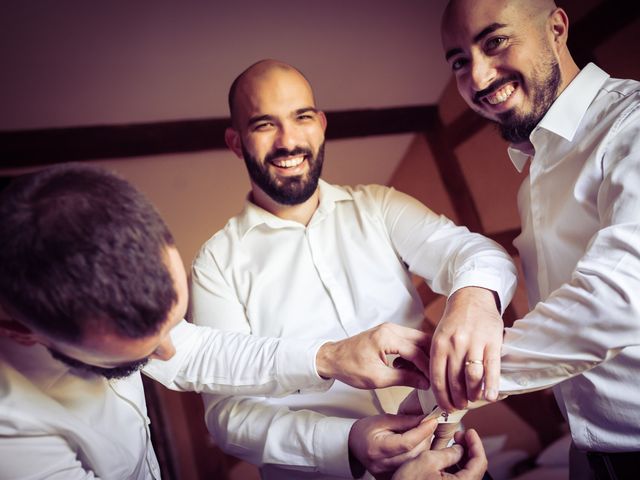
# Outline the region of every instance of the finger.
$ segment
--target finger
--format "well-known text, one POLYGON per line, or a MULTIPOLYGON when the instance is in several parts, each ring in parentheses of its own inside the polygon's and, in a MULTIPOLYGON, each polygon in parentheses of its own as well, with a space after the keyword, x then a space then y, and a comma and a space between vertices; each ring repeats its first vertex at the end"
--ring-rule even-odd
POLYGON ((489 343, 485 349, 485 368, 484 377, 485 399, 489 401, 496 401, 498 397, 501 364, 500 357, 501 344, 495 345, 489 343))
POLYGON ((430 385, 429 381, 422 372, 411 370, 400 369, 386 366, 382 366, 376 373, 375 380, 375 386, 379 388, 400 385, 421 389, 428 389, 430 385))
POLYGON ((478 352, 474 349, 470 349, 464 365, 464 372, 466 387, 467 399, 470 401, 475 401, 481 399, 482 397, 483 378, 485 373, 485 369, 483 361, 484 355, 483 351, 478 352))
POLYGON ((455 408, 450 398, 447 386, 447 378, 446 374, 447 360, 446 354, 441 346, 441 342, 437 338, 432 342, 430 354, 430 371, 429 376, 432 391, 436 399, 437 404, 444 409, 452 412, 455 408))
POLYGON ((468 429, 464 434, 465 441, 467 448, 469 457, 473 459, 474 458, 480 458, 486 456, 484 448, 481 440, 477 432, 473 429, 468 429))
POLYGON ((390 375, 391 383, 388 385, 402 385, 424 390, 429 389, 430 385, 429 379, 421 372, 403 370, 399 369, 390 369, 393 371, 390 375))
POLYGON ((385 471, 395 470, 405 463, 421 455, 425 451, 429 450, 429 439, 425 438, 409 451, 393 456, 381 459, 378 464, 381 469, 385 471))
POLYGON ((434 471, 442 470, 457 463, 462 459, 464 452, 463 446, 458 445, 451 445, 453 446, 438 450, 431 450, 422 454, 423 455, 430 455, 430 465, 434 471))
POLYGON ((463 470, 458 473, 456 477, 462 480, 473 479, 479 478, 487 469, 488 463, 486 455, 480 438, 475 430, 471 429, 465 432, 465 442, 467 446, 467 453, 468 459, 464 466, 463 470))
POLYGON ((429 358, 425 346, 417 344, 411 340, 401 339, 397 341, 397 347, 395 352, 406 361, 408 361, 427 376, 429 375, 429 358))
POLYGON ((391 323, 388 325, 392 325, 392 329, 394 334, 402 337, 414 344, 422 348, 429 346, 431 338, 430 334, 418 329, 414 328, 391 323))
POLYGON ((384 437, 378 449, 388 458, 389 458, 409 452, 426 439, 429 439, 437 426, 437 420, 432 419, 423 423, 424 415, 414 416, 397 415, 389 425, 389 430, 402 433, 391 434, 384 437))
POLYGON ((464 358, 456 354, 449 357, 447 364, 447 374, 449 390, 449 394, 456 410, 465 409, 468 404, 467 398, 466 383, 464 367, 464 358))
POLYGON ((420 371, 412 362, 402 357, 398 356, 393 361, 393 367, 395 368, 409 370, 420 371))

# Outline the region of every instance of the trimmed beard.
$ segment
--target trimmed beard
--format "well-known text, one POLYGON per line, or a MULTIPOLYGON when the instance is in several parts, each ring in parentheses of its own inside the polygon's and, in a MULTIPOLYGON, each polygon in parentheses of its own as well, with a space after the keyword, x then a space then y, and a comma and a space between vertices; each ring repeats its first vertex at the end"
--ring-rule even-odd
POLYGON ((530 134, 540 122, 557 97, 559 88, 561 81, 561 74, 558 62, 554 61, 549 65, 549 72, 543 79, 541 75, 534 75, 530 82, 530 89, 534 92, 533 99, 533 107, 530 112, 519 116, 515 109, 499 114, 498 126, 503 138, 513 144, 518 144, 529 140, 530 134))
POLYGON ((303 203, 313 195, 317 188, 318 182, 321 175, 324 157, 324 149, 325 143, 323 142, 318 149, 317 155, 314 156, 311 150, 307 148, 297 147, 292 150, 278 149, 266 155, 263 163, 258 162, 256 158, 249 153, 243 143, 241 146, 245 163, 251 180, 257 185, 274 201, 283 205, 297 205, 303 203), (271 175, 268 168, 273 159, 283 156, 296 156, 304 154, 309 164, 309 170, 307 174, 284 178, 271 175))
POLYGON ((126 378, 144 367, 149 359, 145 359, 109 368, 90 365, 65 355, 60 352, 47 347, 52 357, 60 361, 70 367, 74 369, 102 376, 108 380, 126 378))

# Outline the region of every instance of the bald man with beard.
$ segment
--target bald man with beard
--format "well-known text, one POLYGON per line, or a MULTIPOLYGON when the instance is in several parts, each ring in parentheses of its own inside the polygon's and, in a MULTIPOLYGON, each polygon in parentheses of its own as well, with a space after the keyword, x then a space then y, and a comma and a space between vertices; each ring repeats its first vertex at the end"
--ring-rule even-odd
MULTIPOLYGON (((640 133, 640 82, 613 78, 591 62, 580 70, 567 47, 569 21, 565 11, 549 0, 456 0, 449 2, 442 20, 442 44, 461 96, 473 111, 496 123, 503 137, 510 143, 508 153, 518 172, 530 165, 517 197, 523 231, 515 241, 523 264, 531 311, 505 332, 502 350, 500 390, 505 392, 553 387, 559 405, 569 424, 573 439, 572 478, 636 478, 640 469, 640 385, 636 379, 640 368, 640 133), (579 464, 588 462, 592 471, 581 472, 579 464)), ((477 377, 480 368, 492 377, 499 366, 493 363, 462 365, 468 346, 455 350, 455 331, 436 331, 431 350, 431 381, 438 403, 445 408, 461 408, 478 395, 465 389, 464 375, 455 376, 460 370, 477 377)))
MULTIPOLYGON (((241 213, 206 242, 193 263, 191 309, 194 322, 224 330, 287 338, 342 338, 387 321, 419 329, 423 320, 423 305, 412 282, 411 272, 423 277, 435 291, 448 296, 448 307, 443 322, 474 323, 479 315, 499 328, 475 333, 477 339, 490 344, 487 334, 502 337, 500 311, 512 294, 513 266, 508 255, 495 243, 434 213, 420 202, 387 186, 371 185, 348 187, 332 185, 320 179, 324 155, 325 115, 317 106, 310 83, 296 68, 275 60, 263 60, 247 68, 231 85, 229 97, 232 125, 226 132, 226 143, 236 156, 244 160, 252 187, 241 213)), ((206 421, 210 432, 225 451, 260 466, 263 479, 351 478, 365 475, 388 476, 402 464, 428 450, 433 424, 418 416, 395 415, 400 398, 389 391, 358 391, 336 381, 328 393, 272 399, 256 396, 205 395, 206 421)), ((399 473, 410 475, 412 466, 399 473)), ((424 455, 428 461, 438 456, 424 455)))

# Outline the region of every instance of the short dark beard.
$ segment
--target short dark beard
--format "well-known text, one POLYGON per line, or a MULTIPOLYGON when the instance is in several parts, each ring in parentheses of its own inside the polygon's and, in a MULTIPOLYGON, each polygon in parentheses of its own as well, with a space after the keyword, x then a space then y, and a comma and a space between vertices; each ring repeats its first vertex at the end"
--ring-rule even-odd
POLYGON ((498 124, 502 137, 509 142, 513 144, 518 144, 529 140, 530 134, 540 122, 557 97, 559 88, 561 81, 561 74, 559 64, 555 61, 550 64, 548 74, 543 78, 532 78, 529 87, 534 92, 533 101, 533 109, 529 113, 519 116, 517 112, 513 110, 508 111, 498 115, 499 119, 498 124))
POLYGON ((62 353, 47 347, 51 355, 56 359, 75 369, 99 375, 109 380, 125 378, 131 375, 145 366, 148 361, 148 359, 141 360, 109 368, 101 367, 90 365, 62 354, 62 353))
POLYGON ((317 155, 314 157, 310 149, 299 147, 289 150, 282 148, 267 154, 263 165, 247 151, 243 143, 242 150, 244 159, 250 178, 258 186, 274 201, 283 205, 298 205, 309 199, 317 189, 318 182, 321 175, 324 157, 324 141, 319 147, 317 155), (298 176, 286 178, 274 177, 269 174, 268 165, 276 158, 284 156, 295 156, 304 154, 309 164, 309 172, 304 176, 298 176))

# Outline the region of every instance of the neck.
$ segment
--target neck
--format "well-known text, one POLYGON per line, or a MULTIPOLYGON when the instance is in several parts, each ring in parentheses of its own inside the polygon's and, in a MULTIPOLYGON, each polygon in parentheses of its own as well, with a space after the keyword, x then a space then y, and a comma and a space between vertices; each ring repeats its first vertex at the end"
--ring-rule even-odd
POLYGON ((255 185, 253 185, 251 200, 257 205, 276 216, 283 219, 295 221, 306 226, 317 209, 319 202, 319 189, 317 188, 311 196, 305 202, 294 205, 284 205, 277 202, 272 199, 263 191, 255 185))
POLYGON ((560 87, 558 91, 559 96, 566 88, 575 78, 579 73, 580 69, 575 62, 567 50, 561 55, 559 65, 560 65, 561 77, 562 81, 560 87))

